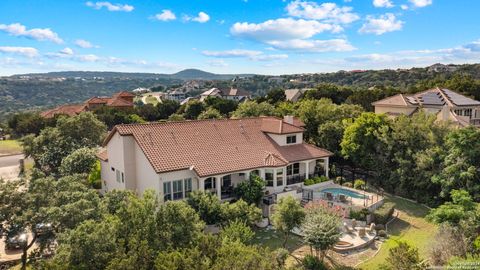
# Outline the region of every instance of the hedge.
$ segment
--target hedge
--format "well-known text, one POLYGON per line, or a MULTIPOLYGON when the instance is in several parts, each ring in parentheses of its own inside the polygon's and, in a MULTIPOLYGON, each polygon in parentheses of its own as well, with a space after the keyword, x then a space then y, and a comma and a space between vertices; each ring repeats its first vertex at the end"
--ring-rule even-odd
POLYGON ((392 202, 385 202, 383 205, 373 212, 375 223, 380 224, 386 224, 392 215, 393 215, 394 209, 395 204, 392 202))

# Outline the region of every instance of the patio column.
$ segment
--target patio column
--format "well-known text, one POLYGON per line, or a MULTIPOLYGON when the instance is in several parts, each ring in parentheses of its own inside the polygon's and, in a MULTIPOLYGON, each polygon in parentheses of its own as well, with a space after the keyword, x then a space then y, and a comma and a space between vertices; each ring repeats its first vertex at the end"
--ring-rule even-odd
POLYGON ((218 198, 221 200, 221 178, 223 177, 217 176, 219 177, 215 177, 216 183, 216 190, 218 198))
POLYGON ((277 168, 273 168, 273 186, 274 190, 276 189, 277 185, 277 168))
POLYGON ((250 171, 246 171, 248 172, 245 172, 245 180, 247 180, 247 182, 250 178, 250 171))
POLYGON ((324 167, 325 175, 328 179, 329 177, 329 158, 327 157, 328 158, 324 158, 324 167))
POLYGON ((200 191, 204 192, 204 180, 206 179, 202 178, 199 178, 198 181, 198 188, 196 188, 200 191))
POLYGON ((286 168, 287 167, 283 167, 283 186, 285 187, 287 184, 286 168))
POLYGON ((310 178, 309 177, 309 173, 310 175, 309 170, 309 161, 306 161, 305 163, 306 179, 310 178))

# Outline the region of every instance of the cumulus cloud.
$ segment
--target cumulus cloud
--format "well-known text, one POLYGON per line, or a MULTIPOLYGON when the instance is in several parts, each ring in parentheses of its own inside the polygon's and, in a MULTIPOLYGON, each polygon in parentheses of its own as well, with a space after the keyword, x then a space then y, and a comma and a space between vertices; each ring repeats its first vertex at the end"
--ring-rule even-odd
POLYGON ((327 31, 335 33, 341 32, 343 29, 340 27, 335 25, 319 22, 314 20, 310 20, 287 18, 279 18, 281 19, 269 20, 258 24, 245 22, 238 22, 233 25, 230 30, 231 34, 234 36, 262 41, 280 40, 303 39, 309 38, 317 34, 327 31))
POLYGON ((53 32, 50 28, 35 28, 27 30, 25 26, 19 23, 14 23, 8 25, 4 24, 0 24, 0 30, 9 34, 13 36, 18 36, 41 41, 51 41, 60 44, 64 41, 59 37, 57 33, 53 32))
POLYGON ((96 62, 100 60, 100 59, 101 58, 96 55, 92 54, 88 54, 86 55, 79 55, 74 58, 76 60, 82 62, 96 62))
POLYGON ((176 19, 176 16, 171 10, 165 9, 160 13, 157 14, 153 17, 157 20, 162 21, 171 21, 176 19))
POLYGON ((81 39, 78 39, 75 41, 75 45, 81 48, 97 48, 100 46, 94 45, 90 42, 86 40, 81 39))
POLYGON ((31 58, 36 57, 39 55, 38 50, 32 47, 17 47, 7 46, 4 46, 0 47, 0 52, 3 53, 10 54, 14 54, 23 56, 31 58))
POLYGON ((228 62, 227 64, 223 59, 216 59, 212 60, 206 61, 208 62, 206 63, 213 67, 226 67, 228 66, 228 62))
POLYGON ((432 4, 433 2, 433 0, 409 0, 410 4, 411 2, 413 6, 418 7, 425 7, 432 4))
POLYGON ((113 4, 109 2, 95 2, 95 3, 88 1, 90 2, 86 2, 86 5, 95 9, 101 9, 104 7, 109 11, 117 11, 130 12, 134 10, 134 7, 130 5, 126 4, 122 4, 116 3, 118 4, 113 4))
POLYGON ((262 51, 248 50, 233 49, 235 50, 215 51, 203 51, 202 54, 206 56, 213 57, 223 58, 244 57, 249 57, 256 56, 262 54, 262 51))
POLYGON ((250 58, 251 60, 256 61, 272 61, 286 59, 288 58, 288 55, 286 54, 272 54, 270 55, 259 55, 251 57, 250 58))
POLYGON ((394 7, 394 5, 392 1, 390 0, 373 0, 373 5, 376 7, 390 8, 394 7))
POLYGON ((63 49, 59 52, 66 55, 73 55, 74 53, 74 52, 71 48, 67 47, 63 49))
POLYGON ((353 45, 350 44, 347 40, 343 39, 317 40, 312 40, 292 39, 294 40, 278 41, 271 41, 267 43, 276 49, 297 51, 310 52, 331 52, 352 51, 356 49, 353 45))
POLYGON ((186 21, 193 21, 201 23, 205 23, 209 21, 210 20, 210 16, 206 13, 202 11, 201 13, 200 11, 196 17, 192 17, 188 15, 183 15, 183 20, 186 21))
POLYGON ((369 15, 367 16, 366 21, 362 26, 359 31, 361 33, 370 34, 381 35, 388 32, 397 31, 402 29, 404 22, 396 18, 394 14, 390 13, 386 13, 386 14, 376 17, 369 15))
POLYGON ((325 3, 319 4, 315 2, 303 1, 297 0, 289 3, 286 8, 288 15, 301 18, 317 20, 324 20, 328 22, 346 24, 350 23, 359 19, 358 15, 352 12, 353 9, 350 7, 340 7, 333 3, 325 3))

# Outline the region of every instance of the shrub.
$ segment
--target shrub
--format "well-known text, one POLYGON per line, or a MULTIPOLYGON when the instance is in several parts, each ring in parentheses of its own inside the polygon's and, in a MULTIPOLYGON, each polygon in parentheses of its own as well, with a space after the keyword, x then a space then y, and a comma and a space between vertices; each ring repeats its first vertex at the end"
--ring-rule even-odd
POLYGON ((221 222, 222 218, 221 216, 222 212, 221 205, 220 201, 216 195, 199 191, 195 191, 189 194, 191 195, 187 199, 187 203, 198 213, 200 217, 205 223, 210 225, 213 224, 217 224, 221 222))
POLYGON ((100 161, 97 160, 90 173, 88 176, 88 182, 91 187, 95 189, 101 189, 102 184, 101 177, 101 166, 100 161))
POLYGON ((386 224, 392 215, 394 211, 394 208, 395 204, 391 202, 385 202, 384 204, 373 213, 375 222, 379 224, 386 224))
POLYGON ((326 270, 328 269, 325 265, 318 257, 311 255, 306 255, 302 260, 302 265, 305 270, 326 270))
POLYGON ((237 196, 245 201, 249 204, 259 205, 260 202, 263 196, 263 190, 265 186, 265 181, 257 175, 251 173, 249 181, 244 181, 238 184, 234 191, 237 196))
POLYGON ((345 178, 341 176, 339 176, 334 179, 334 183, 338 184, 342 184, 345 183, 345 178))
POLYGON ((380 230, 385 230, 385 225, 381 224, 376 224, 375 226, 375 230, 379 231, 380 230))
POLYGON ((320 183, 325 182, 331 180, 327 177, 322 175, 323 176, 318 176, 314 178, 315 182, 316 183, 320 183))
POLYGON ((231 241, 239 241, 243 243, 244 244, 248 244, 254 236, 254 232, 251 230, 250 226, 246 224, 246 222, 239 220, 235 220, 230 222, 227 226, 223 227, 221 232, 220 234, 222 238, 223 239, 227 239, 231 241))
POLYGON ((314 179, 305 179, 304 181, 304 185, 308 186, 311 185, 315 184, 315 183, 314 179))
POLYGON ((387 234, 385 230, 379 230, 377 234, 378 236, 383 237, 387 237, 387 234))
POLYGON ((347 187, 352 188, 352 186, 353 186, 351 182, 347 182, 343 183, 343 186, 347 187))
POLYGON ((366 185, 364 180, 360 179, 356 179, 354 182, 354 188, 357 189, 363 189, 361 190, 365 189, 366 185))
POLYGON ((351 210, 350 213, 350 218, 363 221, 366 221, 366 218, 369 213, 370 213, 368 209, 366 208, 364 208, 359 211, 351 210))

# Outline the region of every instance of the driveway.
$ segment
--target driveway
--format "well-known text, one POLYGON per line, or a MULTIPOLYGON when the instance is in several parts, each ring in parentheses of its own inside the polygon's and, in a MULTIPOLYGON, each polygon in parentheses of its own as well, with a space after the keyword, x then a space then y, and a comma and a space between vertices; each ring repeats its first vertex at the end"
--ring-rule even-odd
POLYGON ((0 156, 0 178, 7 180, 17 180, 20 172, 19 161, 20 159, 24 158, 24 154, 18 154, 20 155, 0 156))
MULTIPOLYGON (((22 254, 22 250, 20 249, 5 250, 5 237, 1 237, 0 240, 0 262, 3 262, 8 261, 21 259, 22 254)), ((28 251, 29 254, 32 251, 37 247, 37 243, 35 243, 28 251)), ((28 233, 29 241, 33 238, 32 237, 31 233, 28 233)))

